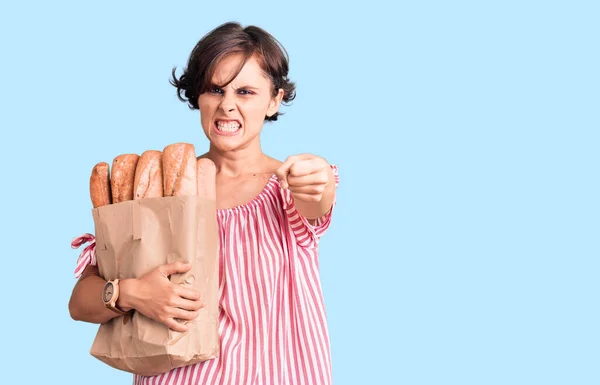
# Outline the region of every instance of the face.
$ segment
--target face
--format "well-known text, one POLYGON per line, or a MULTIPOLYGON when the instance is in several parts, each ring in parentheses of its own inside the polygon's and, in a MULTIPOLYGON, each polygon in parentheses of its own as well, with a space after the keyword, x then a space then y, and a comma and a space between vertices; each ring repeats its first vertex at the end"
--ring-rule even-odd
MULTIPOLYGON (((229 84, 224 87, 215 86, 199 96, 198 101, 202 127, 212 146, 221 151, 235 151, 259 144, 259 139, 265 116, 270 116, 276 113, 280 105, 284 90, 280 90, 274 98, 272 92, 272 84, 269 78, 265 75, 256 59, 252 57, 245 64, 240 72, 229 84)), ((213 84, 223 84, 234 74, 243 58, 240 54, 226 56, 217 64, 212 81, 213 84)))
POLYGON ((113 291, 114 293, 112 282, 111 284, 107 284, 104 291, 104 300, 105 302, 109 302, 111 299, 113 295, 113 291))

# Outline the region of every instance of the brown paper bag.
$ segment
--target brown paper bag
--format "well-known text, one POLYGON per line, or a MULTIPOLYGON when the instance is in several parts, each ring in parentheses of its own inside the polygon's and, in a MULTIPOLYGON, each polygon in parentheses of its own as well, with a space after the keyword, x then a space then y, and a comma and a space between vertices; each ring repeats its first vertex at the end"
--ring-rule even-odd
POLYGON ((135 311, 131 315, 119 316, 100 326, 90 351, 91 355, 113 367, 128 372, 149 376, 166 372, 174 368, 188 365, 216 357, 219 351, 218 326, 218 252, 219 242, 216 218, 216 202, 196 196, 178 196, 174 197, 149 198, 113 204, 93 209, 96 239, 96 257, 100 275, 106 279, 139 277, 160 265, 179 261, 192 263, 192 269, 184 274, 177 274, 170 277, 171 281, 200 290, 205 305, 186 333, 177 332, 135 311))

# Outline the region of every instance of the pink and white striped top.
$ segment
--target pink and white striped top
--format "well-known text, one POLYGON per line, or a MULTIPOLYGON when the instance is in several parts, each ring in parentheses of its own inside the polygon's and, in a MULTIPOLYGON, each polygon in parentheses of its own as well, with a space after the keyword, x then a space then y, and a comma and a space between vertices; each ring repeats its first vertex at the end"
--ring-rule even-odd
MULTIPOLYGON (((290 191, 281 189, 278 179, 273 175, 260 194, 246 204, 217 212, 221 245, 219 294, 220 298, 219 331, 221 350, 218 358, 176 369, 161 375, 150 377, 134 375, 133 384, 138 385, 272 385, 330 385, 332 381, 329 336, 319 274, 318 241, 330 225, 332 210, 313 225, 297 213, 290 191)), ((83 270, 82 265, 95 262, 90 254, 83 251, 75 274, 83 270)), ((336 187, 339 183, 338 166, 331 166, 334 172, 336 187)), ((74 247, 82 244, 74 241, 74 247)))

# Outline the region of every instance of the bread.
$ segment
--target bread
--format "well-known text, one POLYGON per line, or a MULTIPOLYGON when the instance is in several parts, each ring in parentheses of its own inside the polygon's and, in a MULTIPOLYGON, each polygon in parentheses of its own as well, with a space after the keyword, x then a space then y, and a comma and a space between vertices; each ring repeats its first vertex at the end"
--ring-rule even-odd
POLYGON ((212 200, 216 200, 216 166, 210 159, 206 158, 202 158, 197 160, 197 195, 202 198, 212 200))
POLYGON ((175 143, 166 146, 163 151, 163 174, 164 196, 176 196, 197 195, 197 165, 194 145, 187 143, 175 143))
POLYGON ((139 199, 161 197, 163 196, 163 171, 162 152, 155 150, 147 150, 141 155, 136 167, 133 192, 133 199, 139 199))
POLYGON ((139 160, 140 156, 136 154, 122 154, 114 158, 112 167, 111 178, 112 202, 114 204, 126 201, 133 200, 133 195, 136 167, 139 160))
POLYGON ((90 179, 90 194, 93 208, 95 208, 111 204, 111 192, 109 166, 107 162, 100 162, 93 167, 90 179))

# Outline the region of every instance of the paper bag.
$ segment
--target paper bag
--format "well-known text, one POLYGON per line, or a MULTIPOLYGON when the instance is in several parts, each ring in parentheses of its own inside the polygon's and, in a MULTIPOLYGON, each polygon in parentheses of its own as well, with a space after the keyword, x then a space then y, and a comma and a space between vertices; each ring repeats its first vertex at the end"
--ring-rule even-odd
POLYGON ((177 332, 135 311, 131 315, 119 316, 100 326, 90 351, 91 355, 116 369, 147 376, 161 374, 174 368, 188 365, 216 357, 219 351, 218 326, 218 253, 219 243, 216 213, 216 202, 197 196, 175 196, 128 201, 95 208, 92 212, 95 226, 96 242, 96 257, 100 275, 105 279, 140 277, 160 265, 179 261, 192 263, 192 269, 184 274, 176 274, 170 277, 172 282, 198 289, 205 305, 186 333, 177 332))

